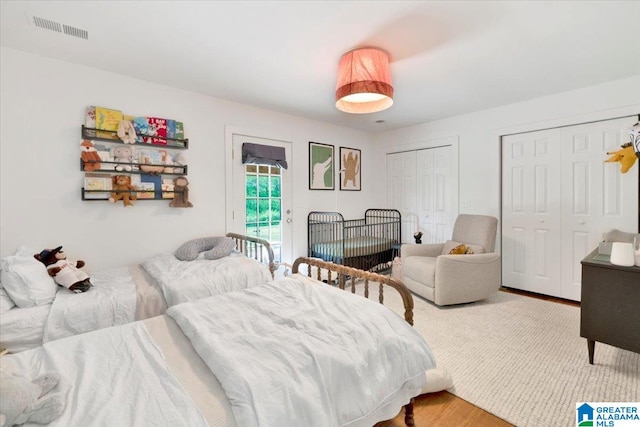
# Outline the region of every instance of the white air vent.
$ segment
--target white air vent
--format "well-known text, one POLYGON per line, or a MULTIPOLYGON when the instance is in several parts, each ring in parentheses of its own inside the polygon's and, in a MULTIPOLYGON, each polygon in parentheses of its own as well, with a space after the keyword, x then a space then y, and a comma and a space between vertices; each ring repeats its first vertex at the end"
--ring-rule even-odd
POLYGON ((35 16, 33 16, 32 19, 34 25, 41 28, 49 30, 84 39, 88 41, 88 31, 86 30, 71 26, 47 19, 35 16))

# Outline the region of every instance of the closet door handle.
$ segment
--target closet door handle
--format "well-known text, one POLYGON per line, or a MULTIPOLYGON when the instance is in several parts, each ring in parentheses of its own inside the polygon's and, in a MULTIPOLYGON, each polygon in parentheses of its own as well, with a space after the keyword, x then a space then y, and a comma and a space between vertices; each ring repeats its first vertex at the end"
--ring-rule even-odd
POLYGON ((580 220, 577 222, 581 225, 583 225, 587 222, 584 220, 580 220))

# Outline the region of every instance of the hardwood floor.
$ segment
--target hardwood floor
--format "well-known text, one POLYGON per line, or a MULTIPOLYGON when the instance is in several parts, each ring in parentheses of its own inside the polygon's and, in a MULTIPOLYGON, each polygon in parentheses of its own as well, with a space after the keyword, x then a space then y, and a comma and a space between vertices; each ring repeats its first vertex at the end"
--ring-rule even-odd
MULTIPOLYGON (((415 427, 509 427, 513 425, 478 407, 448 392, 442 391, 443 392, 433 393, 416 398, 414 406, 415 427)), ((405 427, 404 418, 404 409, 394 419, 376 424, 376 427, 405 427)))
MULTIPOLYGON (((414 410, 415 424, 418 427, 426 426, 431 427, 507 427, 513 425, 478 407, 446 391, 419 396, 415 402, 414 410)), ((502 291, 579 307, 581 303, 549 296, 510 288, 501 288, 502 291)), ((374 427, 404 427, 404 410, 392 420, 379 423, 374 427)))

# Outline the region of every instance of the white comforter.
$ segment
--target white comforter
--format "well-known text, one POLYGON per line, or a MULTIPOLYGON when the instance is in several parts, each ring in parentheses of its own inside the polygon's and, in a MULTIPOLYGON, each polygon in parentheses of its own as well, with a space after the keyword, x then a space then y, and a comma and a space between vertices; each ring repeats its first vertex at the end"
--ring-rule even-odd
POLYGON ((370 426, 381 420, 393 418, 401 406, 420 393, 425 383, 425 371, 435 367, 435 361, 428 346, 418 333, 396 314, 377 303, 315 281, 297 275, 241 291, 229 293, 170 308, 166 313, 175 319, 198 353, 219 380, 231 402, 236 423, 243 426, 370 426))
POLYGON ((272 280, 271 275, 267 266, 240 253, 234 253, 217 260, 209 260, 202 258, 191 261, 180 261, 172 254, 162 254, 143 262, 142 266, 159 284, 164 294, 168 307, 184 302, 191 301, 231 291, 239 290, 272 280))
MULTIPOLYGON (((57 371, 62 377, 58 390, 64 391, 67 404, 63 414, 51 426, 77 427, 92 426, 167 426, 204 426, 208 425, 193 401, 181 385, 168 370, 164 356, 150 336, 143 323, 135 322, 121 327, 105 329, 48 343, 42 347, 2 357, 3 369, 16 370, 34 377, 48 371, 57 371)), ((24 424, 36 427, 42 424, 24 424)))
POLYGON ((91 281, 94 286, 87 292, 76 294, 64 288, 60 288, 52 304, 48 319, 45 324, 43 342, 47 342, 74 335, 107 327, 133 322, 136 308, 136 289, 128 268, 123 267, 92 274, 91 281))

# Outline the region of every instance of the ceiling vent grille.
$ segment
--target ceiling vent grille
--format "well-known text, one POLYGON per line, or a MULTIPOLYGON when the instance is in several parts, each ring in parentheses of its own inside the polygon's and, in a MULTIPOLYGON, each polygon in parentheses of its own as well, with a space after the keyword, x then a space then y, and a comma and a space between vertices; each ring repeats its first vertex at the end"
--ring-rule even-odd
POLYGON ((47 19, 35 16, 33 16, 33 24, 38 27, 52 31, 65 34, 71 36, 88 40, 88 31, 86 30, 71 26, 47 19))
POLYGON ((88 40, 88 31, 75 27, 67 25, 63 25, 63 30, 65 34, 88 40))
POLYGON ((60 23, 43 18, 38 17, 34 15, 33 20, 34 24, 38 27, 45 29, 52 30, 50 31, 62 32, 62 26, 60 23))

